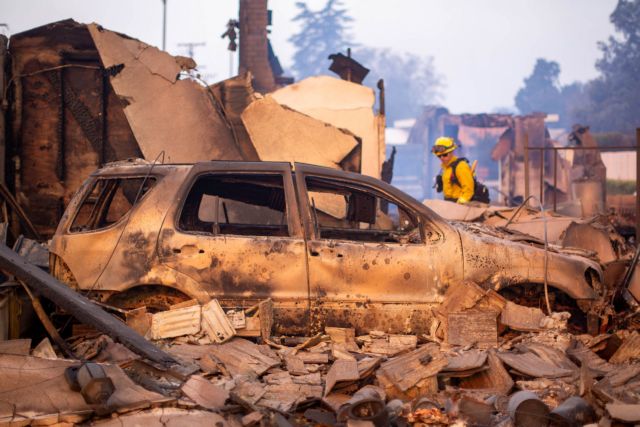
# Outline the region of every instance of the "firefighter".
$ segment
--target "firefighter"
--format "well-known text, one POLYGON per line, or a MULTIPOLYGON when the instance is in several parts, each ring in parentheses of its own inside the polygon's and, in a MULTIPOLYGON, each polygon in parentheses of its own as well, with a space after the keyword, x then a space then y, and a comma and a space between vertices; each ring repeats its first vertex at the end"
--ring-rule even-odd
POLYGON ((449 137, 439 137, 435 142, 432 151, 441 161, 441 175, 436 176, 436 185, 438 192, 444 192, 444 200, 465 204, 473 199, 475 187, 475 182, 473 173, 468 162, 465 158, 459 158, 454 155, 454 151, 457 147, 453 139, 449 137))

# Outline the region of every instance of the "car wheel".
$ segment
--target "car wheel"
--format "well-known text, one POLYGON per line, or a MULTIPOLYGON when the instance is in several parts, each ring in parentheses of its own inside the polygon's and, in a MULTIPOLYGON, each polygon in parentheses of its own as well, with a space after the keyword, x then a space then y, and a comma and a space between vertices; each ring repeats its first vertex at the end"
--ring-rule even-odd
POLYGON ((171 306, 191 299, 189 296, 173 288, 159 285, 145 285, 132 288, 126 291, 113 294, 105 303, 122 309, 129 310, 142 307, 146 307, 148 312, 155 312, 168 310, 171 306))

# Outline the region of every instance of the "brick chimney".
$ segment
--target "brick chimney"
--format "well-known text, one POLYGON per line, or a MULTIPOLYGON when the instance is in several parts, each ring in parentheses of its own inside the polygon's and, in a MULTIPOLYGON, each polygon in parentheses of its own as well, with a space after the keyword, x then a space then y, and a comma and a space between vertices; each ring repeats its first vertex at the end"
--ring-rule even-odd
POLYGON ((267 4, 267 0, 240 0, 239 21, 239 74, 244 74, 247 70, 251 72, 253 76, 253 85, 255 90, 264 93, 270 92, 276 89, 276 85, 274 75, 269 60, 267 32, 268 19, 267 4))

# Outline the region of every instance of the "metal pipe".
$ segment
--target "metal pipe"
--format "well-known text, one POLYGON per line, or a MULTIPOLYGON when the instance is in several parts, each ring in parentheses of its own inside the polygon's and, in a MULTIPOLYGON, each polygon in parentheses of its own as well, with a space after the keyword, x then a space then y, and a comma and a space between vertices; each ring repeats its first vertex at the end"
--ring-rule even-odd
POLYGON ((162 38, 162 50, 166 52, 166 8, 167 0, 162 0, 163 4, 163 17, 162 38))
POLYGON ((554 154, 553 158, 554 163, 553 170, 553 184, 554 188, 553 197, 553 212, 556 212, 557 208, 557 168, 558 150, 554 150, 553 152, 554 154))
POLYGON ((52 339, 68 357, 74 359, 78 358, 73 352, 69 346, 59 333, 47 315, 38 297, 33 294, 28 286, 23 281, 19 281, 30 299, 32 303, 32 306, 43 326, 52 339))
POLYGON ((540 184, 539 193, 539 199, 542 204, 544 203, 544 197, 543 199, 544 191, 544 157, 545 151, 541 151, 540 154, 539 167, 540 171, 540 175, 539 186, 540 184))
POLYGON ((640 236, 640 128, 637 128, 636 131, 636 244, 637 246, 640 236))
POLYGON ((525 200, 529 199, 529 145, 528 131, 525 135, 524 159, 524 171, 525 177, 524 175, 525 183, 525 200))

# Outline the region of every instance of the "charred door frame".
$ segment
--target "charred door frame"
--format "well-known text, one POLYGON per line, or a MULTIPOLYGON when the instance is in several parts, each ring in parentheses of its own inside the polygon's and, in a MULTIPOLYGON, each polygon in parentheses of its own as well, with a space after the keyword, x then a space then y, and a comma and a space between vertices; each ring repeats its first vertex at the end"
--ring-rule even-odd
MULTIPOLYGON (((329 169, 312 165, 295 163, 295 177, 301 211, 306 232, 311 311, 312 315, 311 324, 313 331, 320 330, 325 324, 329 326, 345 326, 351 321, 351 325, 361 332, 382 327, 401 333, 407 323, 413 325, 427 324, 427 319, 436 298, 438 280, 433 287, 429 286, 431 277, 425 270, 432 268, 433 262, 428 263, 427 259, 437 253, 441 248, 445 250, 452 245, 459 246, 459 239, 457 233, 434 213, 414 199, 391 186, 377 179, 358 174, 329 169), (316 232, 308 198, 306 180, 308 176, 328 179, 372 190, 415 215, 422 238, 422 243, 395 243, 383 244, 345 240, 333 240, 337 246, 354 247, 361 243, 364 248, 361 253, 372 255, 378 245, 384 245, 374 259, 382 260, 386 266, 372 262, 367 257, 362 267, 368 275, 376 274, 375 269, 385 269, 387 264, 397 273, 405 266, 410 266, 407 260, 416 250, 423 253, 426 259, 416 258, 417 263, 425 262, 419 268, 410 272, 410 276, 398 274, 392 278, 396 283, 391 289, 402 289, 397 286, 398 278, 406 279, 409 287, 424 283, 426 292, 423 299, 418 298, 413 302, 410 296, 397 294, 384 301, 379 299, 379 291, 373 299, 364 298, 367 289, 363 289, 356 283, 364 277, 353 269, 353 276, 355 281, 345 287, 349 295, 338 296, 332 299, 317 299, 323 290, 315 291, 312 287, 316 285, 314 277, 319 278, 328 271, 341 267, 330 261, 323 273, 314 274, 315 263, 311 261, 311 251, 315 242, 326 243, 329 252, 333 252, 332 239, 321 239, 316 232), (386 260, 383 255, 386 250, 390 255, 399 250, 403 254, 392 263, 392 259, 386 260), (443 229, 453 233, 454 238, 447 243, 443 229)), ((345 279, 354 266, 353 261, 343 258, 350 271, 345 271, 345 279)))
MULTIPOLYGON (((198 240, 198 233, 180 230, 179 223, 189 193, 199 178, 205 175, 239 174, 256 175, 272 174, 281 176, 287 209, 286 218, 289 232, 287 236, 258 236, 214 234, 201 237, 205 239, 221 239, 228 241, 243 239, 249 242, 254 238, 257 248, 270 240, 277 241, 290 241, 293 249, 299 244, 300 257, 299 262, 294 269, 277 269, 284 272, 267 278, 264 283, 276 290, 281 289, 280 296, 274 296, 275 310, 275 326, 277 330, 287 323, 287 316, 291 316, 291 308, 298 313, 296 323, 306 325, 309 314, 309 281, 306 257, 307 246, 298 204, 298 199, 290 163, 274 162, 213 161, 195 164, 177 192, 177 198, 172 209, 161 227, 158 245, 159 262, 167 267, 188 275, 196 282, 201 283, 211 297, 218 298, 223 306, 233 304, 243 305, 259 298, 259 294, 242 297, 224 298, 224 286, 224 282, 219 284, 221 289, 214 291, 203 284, 205 269, 190 272, 176 270, 178 259, 173 259, 169 252, 175 250, 170 244, 198 240), (300 286, 296 292, 293 280, 282 284, 283 276, 287 275, 284 271, 290 271, 292 275, 300 277, 294 283, 300 286)), ((264 263, 266 259, 238 259, 229 254, 232 258, 220 258, 217 265, 229 266, 229 262, 243 262, 247 267, 234 279, 241 283, 254 264, 264 263)), ((283 257, 289 252, 268 251, 269 253, 256 249, 256 256, 275 257, 272 261, 282 263, 283 257)))
POLYGON ((178 189, 179 200, 177 201, 180 205, 173 216, 173 225, 178 225, 184 202, 190 190, 198 178, 203 175, 209 173, 280 173, 283 177, 283 183, 286 200, 293 203, 287 203, 287 219, 290 230, 290 237, 296 237, 303 238, 304 235, 297 203, 297 197, 293 182, 293 176, 290 163, 282 162, 253 162, 231 161, 209 161, 195 164, 179 190, 178 189))
POLYGON ((444 239, 443 229, 453 228, 431 210, 415 199, 398 189, 378 179, 355 173, 330 169, 325 167, 302 163, 294 163, 295 180, 299 198, 300 212, 307 239, 316 237, 311 213, 308 208, 306 188, 305 176, 310 175, 339 180, 365 186, 374 187, 382 195, 411 209, 416 212, 423 239, 427 245, 432 244, 444 239), (434 233, 433 237, 425 236, 425 230, 426 226, 434 233))

